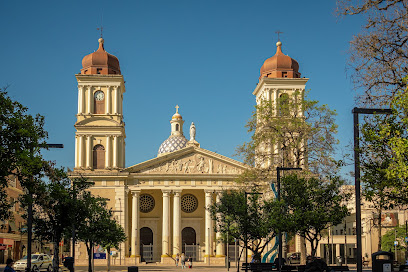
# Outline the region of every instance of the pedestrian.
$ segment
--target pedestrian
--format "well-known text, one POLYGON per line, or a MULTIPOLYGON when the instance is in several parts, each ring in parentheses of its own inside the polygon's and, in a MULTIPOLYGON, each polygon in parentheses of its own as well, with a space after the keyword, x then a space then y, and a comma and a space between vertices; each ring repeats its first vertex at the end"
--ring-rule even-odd
POLYGON ((12 267, 14 263, 14 261, 13 260, 9 258, 10 259, 7 259, 6 263, 6 267, 4 268, 4 272, 15 272, 15 271, 12 267))
POLYGON ((180 258, 179 253, 177 253, 175 259, 175 263, 177 268, 178 266, 179 260, 180 258))
POLYGON ((182 269, 186 268, 185 264, 186 260, 184 253, 182 253, 180 258, 182 269))
POLYGON ((192 267, 192 258, 193 257, 189 256, 188 261, 188 265, 191 270, 192 267))

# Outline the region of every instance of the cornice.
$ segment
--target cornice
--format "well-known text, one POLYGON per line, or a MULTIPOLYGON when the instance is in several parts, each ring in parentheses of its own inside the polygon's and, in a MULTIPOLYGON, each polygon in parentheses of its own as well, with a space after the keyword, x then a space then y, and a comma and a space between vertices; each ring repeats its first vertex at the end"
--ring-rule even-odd
POLYGON ((265 77, 260 80, 252 94, 256 96, 265 85, 269 87, 282 89, 285 88, 293 89, 300 88, 304 88, 309 78, 267 78, 265 77))

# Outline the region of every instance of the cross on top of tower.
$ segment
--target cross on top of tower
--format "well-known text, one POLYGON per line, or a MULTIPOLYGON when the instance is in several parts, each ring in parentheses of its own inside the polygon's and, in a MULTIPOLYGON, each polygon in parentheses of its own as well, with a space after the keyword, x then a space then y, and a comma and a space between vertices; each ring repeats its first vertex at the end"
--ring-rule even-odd
POLYGON ((179 106, 177 104, 175 108, 176 108, 176 113, 178 113, 179 106))
POLYGON ((284 33, 278 30, 274 32, 278 35, 278 41, 280 41, 280 39, 279 35, 284 33))
POLYGON ((102 26, 96 29, 99 30, 100 30, 100 35, 102 39, 103 37, 103 26, 101 25, 102 26))

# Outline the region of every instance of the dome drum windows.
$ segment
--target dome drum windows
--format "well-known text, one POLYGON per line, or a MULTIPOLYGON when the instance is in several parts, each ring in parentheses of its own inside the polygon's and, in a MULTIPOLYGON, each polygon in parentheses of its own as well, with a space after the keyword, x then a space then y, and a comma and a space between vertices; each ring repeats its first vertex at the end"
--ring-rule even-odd
POLYGON ((155 202, 154 197, 148 194, 141 194, 139 198, 139 207, 140 212, 145 213, 147 213, 151 212, 154 208, 155 206, 155 202))
POLYGON ((185 194, 187 195, 183 195, 181 199, 181 210, 186 213, 191 213, 195 211, 198 207, 198 201, 196 197, 194 195, 190 194, 185 194))

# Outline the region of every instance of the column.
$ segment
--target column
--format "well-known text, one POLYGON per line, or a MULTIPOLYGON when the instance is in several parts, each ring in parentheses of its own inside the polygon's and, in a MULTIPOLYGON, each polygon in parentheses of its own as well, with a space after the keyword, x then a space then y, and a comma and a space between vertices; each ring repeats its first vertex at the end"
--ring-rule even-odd
POLYGON ((84 106, 84 94, 83 96, 84 92, 84 88, 83 86, 79 86, 78 89, 78 114, 84 113, 83 104, 84 106))
MULTIPOLYGON (((220 232, 216 232, 216 257, 223 257, 225 256, 224 252, 225 252, 224 248, 224 244, 221 240, 221 234, 220 232)), ((216 201, 217 203, 220 202, 221 193, 222 192, 218 191, 216 193, 216 201)))
POLYGON ((118 137, 120 136, 114 135, 113 138, 113 155, 112 153, 113 159, 113 166, 111 166, 115 169, 118 168, 118 154, 119 156, 118 151, 119 151, 118 148, 118 137))
POLYGON ((125 168, 125 149, 126 151, 125 146, 125 137, 123 137, 123 143, 121 147, 123 148, 121 148, 122 152, 122 163, 121 167, 124 168, 125 168))
POLYGON ((78 164, 77 166, 78 168, 82 168, 84 165, 83 166, 84 150, 83 146, 84 144, 84 137, 83 135, 79 135, 78 138, 78 147, 77 160, 78 164))
POLYGON ((78 158, 79 142, 79 137, 77 134, 75 137, 75 167, 73 168, 78 168, 79 163, 78 162, 78 158))
MULTIPOLYGON (((211 252, 211 244, 212 242, 211 237, 212 223, 210 211, 207 208, 205 211, 205 253, 204 257, 208 257, 212 255, 211 252)), ((205 191, 205 206, 206 208, 212 204, 212 191, 205 191)))
POLYGON ((118 86, 115 86, 114 89, 114 100, 113 107, 114 105, 113 112, 114 114, 118 114, 118 110, 119 98, 119 91, 118 86))
POLYGON ((86 168, 91 169, 92 165, 92 136, 89 135, 85 137, 87 137, 86 146, 86 168))
POLYGON ((107 169, 111 168, 111 164, 110 160, 111 156, 111 136, 109 135, 107 136, 106 137, 106 141, 105 158, 105 168, 107 169))
POLYGON ((106 111, 105 109, 106 114, 110 114, 111 113, 110 108, 111 110, 110 104, 111 106, 111 87, 107 87, 106 94, 105 105, 106 111))
POLYGON ((173 256, 174 258, 178 252, 180 255, 182 250, 181 245, 182 247, 181 240, 181 200, 180 196, 181 194, 181 190, 177 191, 173 189, 173 240, 173 256))
POLYGON ((169 232, 170 230, 170 201, 169 197, 170 191, 168 191, 162 190, 163 196, 163 212, 162 233, 162 257, 168 257, 170 246, 169 248, 170 240, 169 232))
POLYGON ((93 102, 92 104, 93 100, 92 87, 89 86, 87 89, 88 98, 87 101, 87 113, 89 114, 93 113, 92 108, 93 102))
POLYGON ((140 232, 139 227, 139 199, 140 191, 132 191, 132 219, 131 240, 131 257, 140 256, 140 239, 138 233, 140 232))

